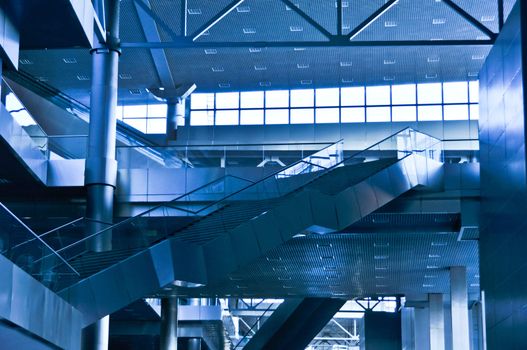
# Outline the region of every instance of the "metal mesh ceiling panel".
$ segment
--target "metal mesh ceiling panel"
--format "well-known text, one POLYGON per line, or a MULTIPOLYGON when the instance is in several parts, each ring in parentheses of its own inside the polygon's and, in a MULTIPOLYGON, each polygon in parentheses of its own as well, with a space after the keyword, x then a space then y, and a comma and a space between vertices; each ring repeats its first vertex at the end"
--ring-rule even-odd
MULTIPOLYGON (((187 0, 187 30, 189 35, 193 33, 210 21, 214 17, 230 4, 233 0, 216 0, 212 1, 194 0, 187 0)), ((175 4, 179 3, 179 1, 172 2, 175 4)))
POLYGON ((146 41, 143 30, 141 26, 135 6, 133 0, 127 0, 121 1, 120 24, 120 33, 121 41, 140 42, 146 41))
POLYGON ((162 27, 158 26, 161 41, 169 41, 173 40, 172 34, 179 36, 183 35, 184 26, 183 11, 181 1, 167 0, 151 0, 150 3, 153 11, 170 29, 171 33, 168 32, 168 30, 162 27))
POLYGON ((337 8, 335 0, 320 0, 316 1, 308 0, 297 0, 293 2, 301 10, 317 22, 328 31, 333 34, 337 34, 337 8))
POLYGON ((319 41, 327 41, 327 38, 323 35, 315 28, 290 8, 280 1, 276 0, 246 0, 243 4, 243 10, 241 6, 227 15, 227 16, 208 31, 208 35, 201 36, 198 40, 199 42, 220 41, 252 42, 253 41, 300 41, 304 40, 319 41))
POLYGON ((498 5, 497 1, 466 0, 452 0, 474 18, 479 21, 492 31, 497 32, 498 30, 498 5))
POLYGON ((354 40, 365 41, 374 41, 433 40, 489 39, 488 37, 465 20, 447 5, 440 1, 429 0, 423 1, 401 0, 364 30, 356 36, 354 40))
MULTIPOLYGON (((312 235, 293 239, 231 275, 229 280, 220 285, 196 289, 192 293, 208 295, 259 296, 279 297, 298 296, 327 297, 352 297, 383 295, 405 295, 410 298, 425 299, 427 293, 449 293, 449 266, 467 266, 467 275, 470 295, 476 299, 479 288, 478 245, 476 241, 457 241, 457 232, 447 233, 389 233, 312 235)), ((181 290, 183 294, 191 290, 181 290)))

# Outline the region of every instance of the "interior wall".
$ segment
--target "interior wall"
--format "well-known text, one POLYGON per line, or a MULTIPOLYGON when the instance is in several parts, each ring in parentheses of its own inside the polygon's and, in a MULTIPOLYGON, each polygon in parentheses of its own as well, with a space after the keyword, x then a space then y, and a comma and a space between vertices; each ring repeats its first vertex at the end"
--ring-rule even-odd
POLYGON ((527 261, 525 257, 525 249, 527 245, 527 187, 525 141, 526 117, 525 113, 526 99, 525 95, 527 38, 526 22, 527 0, 519 0, 510 15, 480 74, 480 101, 481 195, 480 262, 481 288, 486 292, 486 320, 488 349, 523 349, 527 347, 527 278, 527 261))

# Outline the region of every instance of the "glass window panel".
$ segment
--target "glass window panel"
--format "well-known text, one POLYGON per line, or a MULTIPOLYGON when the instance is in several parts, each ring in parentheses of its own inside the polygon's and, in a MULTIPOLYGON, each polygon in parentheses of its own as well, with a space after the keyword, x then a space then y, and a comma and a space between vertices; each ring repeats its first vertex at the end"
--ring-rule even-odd
POLYGON ((212 93, 193 93, 195 94, 191 94, 191 109, 213 109, 214 107, 214 94, 212 93))
POLYGON ((192 126, 214 125, 214 112, 212 111, 191 111, 190 115, 191 123, 192 126))
POLYGON ((341 88, 341 106, 364 106, 365 102, 365 88, 361 86, 362 87, 357 87, 341 88))
POLYGON ((468 87, 467 82, 450 82, 443 84, 443 95, 444 103, 464 103, 468 102, 468 87))
POLYGON ((366 99, 367 105, 390 105, 390 86, 367 86, 366 89, 366 99))
POLYGON ((15 95, 11 92, 7 94, 6 99, 5 106, 8 111, 19 110, 24 108, 24 107, 15 95))
POLYGON ((147 106, 146 104, 144 105, 127 105, 123 106, 123 119, 134 118, 146 118, 147 116, 147 106))
POLYGON ((338 123, 339 121, 339 108, 317 108, 316 111, 316 123, 320 124, 321 123, 338 123))
POLYGON ((227 93, 216 93, 216 109, 235 109, 239 108, 239 93, 237 92, 229 92, 227 93))
POLYGON ((442 103, 442 87, 441 83, 429 83, 425 84, 417 84, 418 102, 420 104, 431 104, 442 103))
POLYGON ((392 85, 392 105, 411 104, 416 104, 416 84, 405 84, 403 85, 392 85))
POLYGON ((289 91, 287 90, 275 90, 271 91, 267 91, 266 93, 265 100, 265 105, 267 108, 288 107, 289 107, 289 91))
POLYGON ((479 101, 479 81, 473 81, 469 82, 469 88, 470 102, 473 103, 478 103, 479 101))
POLYGON ((264 92, 262 91, 253 91, 251 92, 241 92, 240 94, 241 104, 241 108, 263 108, 264 106, 264 92))
POLYGON ((470 105, 470 119, 473 120, 479 120, 479 105, 475 104, 471 104, 473 105, 470 105))
POLYGON ((266 110, 265 113, 265 123, 268 124, 288 124, 289 122, 289 110, 287 109, 272 109, 270 110, 266 110))
POLYGON ((139 118, 135 119, 124 119, 123 121, 127 124, 140 131, 144 133, 146 133, 146 118, 139 118))
POLYGON ((389 122, 390 120, 390 107, 368 107, 366 113, 367 116, 366 121, 369 122, 389 122))
POLYGON ((464 104, 465 105, 445 105, 444 108, 444 120, 468 120, 469 118, 468 109, 468 105, 464 104))
POLYGON ((417 114, 417 110, 415 106, 399 106, 397 107, 392 107, 392 121, 396 122, 411 121, 416 121, 417 114))
POLYGON ((354 108, 342 108, 341 111, 341 122, 344 123, 361 123, 365 122, 365 108, 363 107, 356 107, 354 108))
POLYGON ((316 106, 318 107, 329 106, 333 106, 338 107, 340 103, 339 98, 339 89, 337 88, 327 88, 325 89, 316 89, 316 106))
POLYGON ((301 89, 297 90, 291 90, 291 107, 313 107, 314 103, 314 90, 312 89, 299 90, 301 89))
POLYGON ((217 110, 216 113, 215 124, 218 125, 238 125, 239 123, 239 111, 237 110, 217 110))
POLYGON ((241 110, 240 119, 240 124, 243 125, 263 125, 264 123, 264 111, 263 109, 259 109, 257 110, 241 110))
POLYGON ((118 105, 116 109, 116 117, 118 120, 122 120, 123 118, 123 107, 122 105, 118 105))
POLYGON ((147 133, 150 134, 165 134, 166 132, 166 119, 154 118, 155 119, 149 118, 147 120, 147 133))
POLYGON ((418 106, 418 120, 421 121, 433 121, 442 120, 442 106, 438 105, 440 106, 418 106))
POLYGON ((291 124, 313 124, 314 122, 314 109, 291 109, 291 124))
POLYGON ((24 126, 37 125, 37 124, 28 112, 24 109, 16 112, 12 112, 11 115, 20 126, 24 126))
POLYGON ((165 118, 166 120, 167 112, 167 105, 165 104, 152 104, 148 105, 148 118, 165 118))

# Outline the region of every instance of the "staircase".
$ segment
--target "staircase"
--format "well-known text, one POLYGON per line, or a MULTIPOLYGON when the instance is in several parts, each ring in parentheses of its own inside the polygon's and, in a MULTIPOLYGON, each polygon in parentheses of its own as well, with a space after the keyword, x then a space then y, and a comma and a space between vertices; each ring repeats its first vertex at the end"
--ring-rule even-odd
MULTIPOLYGON (((221 200, 205 206, 191 223, 176 231, 166 230, 157 232, 142 245, 123 248, 114 244, 114 250, 102 253, 84 252, 68 255, 69 250, 79 251, 79 246, 84 246, 86 239, 57 250, 81 276, 73 278, 65 278, 55 282, 55 288, 63 298, 83 312, 85 325, 118 309, 137 299, 173 284, 211 285, 226 278, 231 273, 300 233, 324 233, 342 230, 408 191, 419 186, 440 187, 442 180, 441 148, 438 140, 410 129, 405 129, 346 159, 342 159, 339 142, 260 181, 228 194, 221 200), (383 153, 384 157, 366 162, 360 162, 369 155, 383 153)), ((133 228, 136 217, 97 233, 112 232, 114 237, 133 228)))

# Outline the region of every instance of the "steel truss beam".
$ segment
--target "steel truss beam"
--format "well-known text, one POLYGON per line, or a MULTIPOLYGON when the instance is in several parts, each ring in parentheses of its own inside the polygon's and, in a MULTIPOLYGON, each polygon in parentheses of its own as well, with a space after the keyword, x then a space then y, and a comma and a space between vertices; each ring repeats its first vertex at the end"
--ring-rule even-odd
POLYGON ((195 32, 192 36, 192 40, 195 41, 219 22, 224 18, 231 12, 235 9, 246 0, 235 0, 228 5, 221 11, 204 25, 195 32))
POLYGON ((492 39, 496 38, 497 34, 493 32, 473 17, 455 3, 451 0, 442 0, 442 2, 449 6, 451 8, 468 22, 474 26, 476 28, 492 39))

